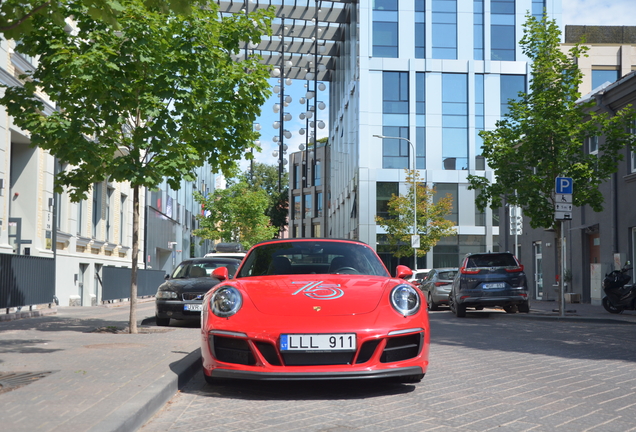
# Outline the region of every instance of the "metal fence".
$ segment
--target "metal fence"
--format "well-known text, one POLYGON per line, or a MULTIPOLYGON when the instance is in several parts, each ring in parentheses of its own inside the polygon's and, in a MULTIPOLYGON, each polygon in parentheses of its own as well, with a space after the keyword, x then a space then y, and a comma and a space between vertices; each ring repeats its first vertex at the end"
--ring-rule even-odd
POLYGON ((48 258, 9 254, 0 254, 0 308, 7 308, 49 303, 53 303, 55 292, 55 259, 48 258))
MULTIPOLYGON (((105 301, 130 298, 131 274, 132 268, 110 267, 102 267, 102 296, 101 301, 105 301)), ((160 270, 155 270, 139 269, 137 275, 137 296, 139 297, 155 295, 159 285, 165 281, 165 272, 160 270)))

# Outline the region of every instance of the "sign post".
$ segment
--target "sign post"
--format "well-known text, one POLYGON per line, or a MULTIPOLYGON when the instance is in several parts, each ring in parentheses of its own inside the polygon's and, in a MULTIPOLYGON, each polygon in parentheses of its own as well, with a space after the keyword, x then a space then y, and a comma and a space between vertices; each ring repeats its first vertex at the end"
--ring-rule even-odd
POLYGON ((562 318, 565 314, 564 284, 565 266, 565 244, 564 221, 572 219, 572 207, 573 179, 568 177, 557 177, 555 180, 555 211, 554 216, 556 220, 560 221, 561 241, 561 274, 559 280, 559 293, 560 297, 559 306, 559 313, 562 318))

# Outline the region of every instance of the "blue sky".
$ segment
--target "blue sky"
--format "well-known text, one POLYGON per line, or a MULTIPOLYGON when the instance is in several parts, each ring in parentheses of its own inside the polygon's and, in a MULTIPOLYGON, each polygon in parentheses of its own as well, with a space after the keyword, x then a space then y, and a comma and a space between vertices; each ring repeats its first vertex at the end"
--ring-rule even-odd
MULTIPOLYGON (((615 0, 611 1, 587 0, 562 0, 562 25, 613 25, 636 26, 636 3, 632 0, 615 0)), ((278 143, 273 142, 272 138, 279 133, 272 126, 273 122, 279 119, 279 114, 273 113, 273 105, 279 101, 279 96, 274 93, 262 108, 262 113, 258 121, 262 125, 260 142, 263 151, 255 156, 258 162, 270 164, 277 164, 277 159, 271 155, 274 150, 278 150, 278 143)), ((306 81, 293 80, 291 86, 286 86, 286 91, 293 99, 286 111, 292 115, 292 121, 286 123, 286 129, 292 133, 292 137, 284 141, 289 147, 288 153, 298 151, 298 145, 305 142, 305 137, 298 133, 300 128, 305 127, 305 121, 298 118, 299 114, 305 110, 304 105, 299 104, 299 99, 305 95, 306 91, 305 85, 306 81)), ((328 135, 328 108, 322 111, 318 110, 318 118, 326 122, 326 126, 323 130, 318 129, 318 139, 328 135)), ((328 88, 324 92, 319 92, 317 100, 329 105, 328 88)), ((245 161, 241 161, 241 170, 246 170, 250 165, 245 161)), ((276 79, 270 81, 275 84, 276 79)))

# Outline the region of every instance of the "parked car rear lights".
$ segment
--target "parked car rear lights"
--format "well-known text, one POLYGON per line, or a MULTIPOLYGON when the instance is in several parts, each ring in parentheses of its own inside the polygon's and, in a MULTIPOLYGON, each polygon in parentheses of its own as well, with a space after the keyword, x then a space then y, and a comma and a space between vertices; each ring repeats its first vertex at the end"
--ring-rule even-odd
POLYGON ((440 286, 449 285, 449 283, 447 282, 435 282, 434 285, 439 287, 440 286))
POLYGON ((524 266, 520 264, 518 267, 508 268, 504 269, 506 270, 506 272, 510 273, 523 272, 524 270, 524 266))
POLYGON ((465 267, 462 267, 460 270, 461 273, 464 274, 479 274, 480 270, 481 269, 470 270, 465 267))

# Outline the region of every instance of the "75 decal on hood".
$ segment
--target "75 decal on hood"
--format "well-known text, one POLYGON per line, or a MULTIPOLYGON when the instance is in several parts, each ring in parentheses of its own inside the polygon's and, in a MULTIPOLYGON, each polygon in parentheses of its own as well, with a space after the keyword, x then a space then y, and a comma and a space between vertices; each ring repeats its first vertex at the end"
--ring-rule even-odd
POLYGON ((323 281, 319 281, 303 282, 295 281, 291 284, 304 284, 304 286, 291 295, 296 295, 300 293, 304 293, 307 296, 313 299, 326 300, 336 299, 342 297, 344 293, 339 284, 324 284, 323 281))

